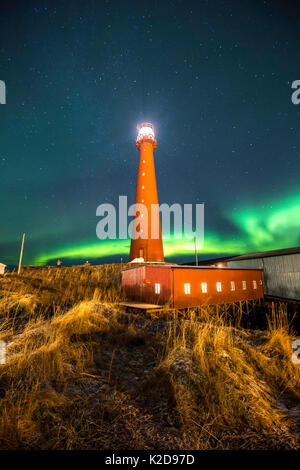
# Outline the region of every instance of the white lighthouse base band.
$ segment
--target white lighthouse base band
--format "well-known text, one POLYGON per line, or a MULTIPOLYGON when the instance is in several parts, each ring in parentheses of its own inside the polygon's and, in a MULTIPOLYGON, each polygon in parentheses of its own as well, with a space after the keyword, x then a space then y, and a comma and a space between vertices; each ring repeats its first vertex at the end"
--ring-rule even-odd
POLYGON ((144 258, 136 258, 131 261, 129 262, 132 263, 144 263, 144 258))

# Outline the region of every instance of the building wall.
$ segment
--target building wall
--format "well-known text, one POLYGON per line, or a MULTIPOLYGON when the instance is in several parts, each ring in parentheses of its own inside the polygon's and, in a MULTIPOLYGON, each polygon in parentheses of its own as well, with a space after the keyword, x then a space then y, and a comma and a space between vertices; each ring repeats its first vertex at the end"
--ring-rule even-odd
POLYGON ((300 300, 300 254, 292 254, 288 255, 284 255, 244 260, 228 261, 228 266, 236 268, 260 268, 264 269, 264 275, 263 273, 265 294, 295 300, 300 300))
POLYGON ((5 270, 5 268, 6 266, 2 264, 0 264, 0 274, 4 274, 5 270))
POLYGON ((125 290, 128 299, 144 302, 161 304, 165 304, 169 302, 172 307, 188 307, 246 300, 251 300, 263 297, 263 292, 262 273, 258 270, 241 270, 198 268, 193 269, 181 267, 179 268, 152 266, 143 266, 123 271, 122 276, 122 285, 125 290), (155 284, 159 284, 160 294, 155 294, 155 284), (206 283, 207 293, 202 292, 202 283, 206 283), (221 283, 221 292, 217 291, 217 282, 221 283), (189 284, 189 293, 185 293, 185 284, 189 284), (233 280, 235 289, 231 291, 231 283, 233 280), (243 290, 243 281, 246 281, 246 288, 243 290), (256 281, 256 290, 253 285, 253 281, 256 281))
POLYGON ((122 272, 122 286, 125 291, 127 298, 138 301, 142 301, 142 287, 145 276, 145 266, 141 266, 136 268, 126 270, 122 272))
POLYGON ((130 299, 141 302, 145 302, 159 304, 165 304, 170 301, 171 293, 171 271, 165 268, 161 269, 158 267, 141 266, 139 267, 129 269, 122 272, 122 286, 125 291, 127 298, 130 299), (155 284, 160 284, 160 294, 155 293, 155 284))
POLYGON ((174 307, 181 307, 201 305, 206 305, 247 300, 251 300, 263 297, 262 273, 258 270, 246 270, 210 269, 174 269, 174 307), (185 284, 190 282, 190 294, 185 294, 185 284), (202 283, 207 283, 207 293, 202 293, 202 283), (221 283, 221 291, 217 292, 217 282, 221 283), (235 290, 231 290, 231 280, 235 283, 235 290), (246 289, 243 289, 243 281, 246 281, 246 289), (253 281, 256 281, 256 290, 253 286, 253 281))
POLYGON ((146 277, 144 281, 143 290, 143 296, 153 303, 164 304, 170 302, 172 294, 172 274, 171 269, 159 267, 160 266, 146 266, 146 277), (155 293, 155 284, 159 284, 160 293, 158 294, 155 293))

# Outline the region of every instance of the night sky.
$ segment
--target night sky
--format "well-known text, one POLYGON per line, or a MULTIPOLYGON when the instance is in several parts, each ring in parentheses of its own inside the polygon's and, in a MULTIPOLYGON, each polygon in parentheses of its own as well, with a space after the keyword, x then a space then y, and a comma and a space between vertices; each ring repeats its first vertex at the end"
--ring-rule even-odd
MULTIPOLYGON (((160 203, 205 203, 205 245, 198 255, 203 258, 290 247, 300 245, 300 106, 291 102, 291 83, 300 78, 300 12, 288 1, 155 0, 151 1, 14 1, 0 2, 0 80, 6 81, 7 105, 0 105, 0 205, 1 209, 0 262, 10 265, 17 263, 22 233, 26 232, 24 264, 54 263, 60 257, 65 265, 89 260, 92 264, 129 258, 129 240, 101 241, 96 236, 96 207, 103 202, 117 203, 119 195, 128 195, 128 203, 133 204, 139 155, 135 147, 136 125, 143 121, 154 123, 158 145, 154 155, 160 203)), ((167 261, 193 261, 193 242, 170 240, 164 244, 167 261)))

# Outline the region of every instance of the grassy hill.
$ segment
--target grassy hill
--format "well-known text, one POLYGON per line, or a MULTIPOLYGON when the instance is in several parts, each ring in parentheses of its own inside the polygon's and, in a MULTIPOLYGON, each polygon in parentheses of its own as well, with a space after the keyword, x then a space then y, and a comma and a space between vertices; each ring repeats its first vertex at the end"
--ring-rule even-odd
POLYGON ((106 265, 95 267, 51 268, 24 268, 22 275, 10 274, 0 277, 0 339, 7 343, 7 363, 0 366, 0 449, 277 449, 300 449, 299 428, 300 368, 291 361, 293 335, 283 306, 273 305, 268 314, 268 327, 265 331, 239 328, 240 322, 229 321, 220 308, 217 314, 211 309, 190 310, 187 314, 165 309, 157 315, 130 314, 117 304, 124 298, 120 288, 121 273, 120 265, 106 265))

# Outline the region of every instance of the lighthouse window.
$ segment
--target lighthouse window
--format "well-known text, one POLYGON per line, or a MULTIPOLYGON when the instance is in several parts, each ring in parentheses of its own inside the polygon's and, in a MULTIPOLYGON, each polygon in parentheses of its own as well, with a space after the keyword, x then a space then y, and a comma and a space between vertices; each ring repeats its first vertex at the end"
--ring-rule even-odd
POLYGON ((233 281, 232 280, 230 284, 231 288, 231 291, 234 291, 235 289, 235 282, 233 281))
POLYGON ((202 284, 201 282, 201 288, 203 293, 207 293, 207 283, 203 282, 202 284))
POLYGON ((155 283, 155 294, 160 294, 160 283, 155 283))
POLYGON ((247 286, 246 281, 242 281, 242 286, 243 290, 246 290, 247 286))
POLYGON ((257 284, 256 280, 253 280, 253 289, 257 289, 257 284))
POLYGON ((217 282, 217 291, 220 292, 222 291, 222 283, 221 282, 217 282))
POLYGON ((190 294, 190 283, 185 283, 184 286, 184 290, 185 294, 190 294))

